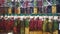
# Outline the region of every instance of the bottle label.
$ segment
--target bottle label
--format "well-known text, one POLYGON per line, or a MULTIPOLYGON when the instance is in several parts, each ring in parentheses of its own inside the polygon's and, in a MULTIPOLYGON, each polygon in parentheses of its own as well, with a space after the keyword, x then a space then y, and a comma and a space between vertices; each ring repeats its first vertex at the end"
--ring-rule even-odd
POLYGON ((56 6, 52 6, 52 13, 56 13, 56 6))
POLYGON ((37 14, 37 7, 34 7, 34 14, 37 14))
POLYGON ((25 34, 29 34, 29 26, 27 29, 25 26, 25 34))
POLYGON ((15 14, 19 13, 18 12, 18 9, 16 7, 15 9, 15 14))
POLYGON ((18 14, 20 14, 20 7, 18 7, 18 14))
POLYGON ((29 20, 26 19, 25 27, 29 27, 29 20))
POLYGON ((12 9, 10 7, 8 10, 8 14, 12 14, 12 9))

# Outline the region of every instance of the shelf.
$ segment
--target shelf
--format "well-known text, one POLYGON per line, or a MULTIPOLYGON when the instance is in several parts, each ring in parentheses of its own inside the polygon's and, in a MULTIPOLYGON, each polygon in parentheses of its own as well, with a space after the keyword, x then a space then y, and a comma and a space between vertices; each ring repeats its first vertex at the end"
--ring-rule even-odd
POLYGON ((60 14, 58 13, 54 14, 48 13, 46 14, 7 14, 3 15, 5 14, 1 15, 0 16, 59 16, 60 14))

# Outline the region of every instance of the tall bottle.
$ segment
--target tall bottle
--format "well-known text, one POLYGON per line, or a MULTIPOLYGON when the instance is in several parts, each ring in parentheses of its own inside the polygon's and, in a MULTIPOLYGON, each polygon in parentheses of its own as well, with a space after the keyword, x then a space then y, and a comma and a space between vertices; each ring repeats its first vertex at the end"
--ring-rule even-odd
POLYGON ((56 3, 57 13, 60 13, 60 9, 59 11, 60 5, 60 0, 56 0, 56 3))
POLYGON ((43 34, 48 34, 48 31, 49 29, 48 29, 48 22, 49 22, 48 16, 47 18, 46 17, 44 18, 44 22, 43 22, 43 34), (48 29, 48 30, 47 29, 48 29))
POLYGON ((24 5, 24 1, 22 1, 24 0, 20 1, 21 5, 20 10, 22 15, 23 13, 24 15, 24 7, 23 7, 24 5))
POLYGON ((33 5, 34 3, 34 7, 37 7, 37 0, 34 0, 33 5))
POLYGON ((25 19, 23 18, 21 18, 21 25, 20 23, 21 26, 20 31, 21 33, 19 34, 25 34, 25 19))
POLYGON ((58 34, 60 34, 60 16, 58 16, 58 22, 59 24, 58 27, 59 25, 58 30, 58 34))
POLYGON ((29 22, 30 18, 31 17, 26 17, 25 24, 25 34, 29 34, 29 24, 30 20, 29 22))
POLYGON ((8 15, 12 15, 12 7, 11 9, 12 5, 12 1, 11 0, 7 0, 8 10, 8 15))
POLYGON ((58 24, 57 17, 54 17, 53 28, 53 34, 58 34, 58 24))
POLYGON ((18 34, 22 33, 20 31, 21 24, 20 26, 21 23, 21 20, 20 19, 22 18, 18 17, 17 20, 17 34, 18 34))
POLYGON ((17 34, 17 20, 14 16, 11 20, 14 20, 13 32, 15 34, 17 34))
POLYGON ((37 0, 34 0, 33 4, 34 2, 34 13, 32 14, 37 14, 37 9, 38 11, 37 6, 37 0))
POLYGON ((60 0, 56 0, 56 5, 60 5, 60 0))
POLYGON ((43 24, 42 18, 37 17, 37 30, 38 30, 37 34, 43 34, 42 30, 43 24))
POLYGON ((16 4, 15 0, 13 0, 12 3, 12 15, 16 14, 15 13, 15 10, 16 4))
POLYGON ((28 8, 26 9, 30 12, 28 13, 31 14, 33 13, 33 2, 31 0, 28 4, 28 8))
POLYGON ((19 15, 21 13, 20 10, 20 0, 16 0, 19 1, 17 3, 18 9, 17 7, 18 11, 17 15, 19 15))
POLYGON ((24 14, 28 13, 27 12, 27 9, 28 1, 24 1, 24 14))
POLYGON ((53 17, 52 19, 50 15, 49 18, 48 29, 49 29, 48 33, 53 34, 53 17))
POLYGON ((42 13, 42 10, 43 0, 37 0, 37 1, 38 13, 42 13))
POLYGON ((34 34, 34 17, 30 19, 29 26, 29 31, 30 33, 28 34, 34 34))
POLYGON ((20 13, 19 1, 16 1, 15 13, 17 15, 21 14, 20 13))

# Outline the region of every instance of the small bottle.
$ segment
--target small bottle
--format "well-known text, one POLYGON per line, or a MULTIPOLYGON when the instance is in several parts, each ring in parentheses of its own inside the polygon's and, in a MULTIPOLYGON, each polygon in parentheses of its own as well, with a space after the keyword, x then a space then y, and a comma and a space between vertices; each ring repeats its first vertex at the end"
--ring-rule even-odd
POLYGON ((17 34, 20 34, 20 30, 21 24, 20 26, 21 21, 19 16, 17 19, 17 34))

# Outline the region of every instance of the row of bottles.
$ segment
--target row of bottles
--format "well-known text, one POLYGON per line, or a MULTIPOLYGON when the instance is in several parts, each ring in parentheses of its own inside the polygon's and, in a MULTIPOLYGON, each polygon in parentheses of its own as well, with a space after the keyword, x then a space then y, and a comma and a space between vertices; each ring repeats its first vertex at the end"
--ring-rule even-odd
POLYGON ((2 4, 2 6, 0 6, 0 12, 1 10, 0 15, 5 15, 5 14, 9 15, 14 14, 12 15, 19 14, 17 15, 22 14, 35 14, 46 13, 50 13, 55 14, 56 13, 60 13, 59 6, 60 8, 59 0, 0 0, 0 4, 2 4), (4 4, 2 3, 3 1, 4 3, 4 4), (1 3, 1 1, 2 1, 2 2, 1 3), (6 2, 4 2, 4 1, 5 1, 6 2), (53 4, 52 5, 52 3, 53 3, 53 4), (57 4, 56 5, 56 3, 57 3, 57 4))
POLYGON ((8 32, 6 33, 11 32, 13 32, 15 34, 58 34, 58 32, 60 32, 59 28, 60 30, 59 22, 60 24, 60 17, 58 16, 6 16, 8 17, 4 16, 6 17, 0 16, 0 32, 8 32))
POLYGON ((41 7, 33 7, 35 8, 31 7, 26 8, 14 7, 10 8, 12 7, 0 7, 0 12, 1 10, 0 15, 14 15, 27 14, 46 14, 50 13, 53 14, 60 13, 59 7, 60 7, 59 5, 55 6, 54 4, 53 6, 49 6, 41 7))

